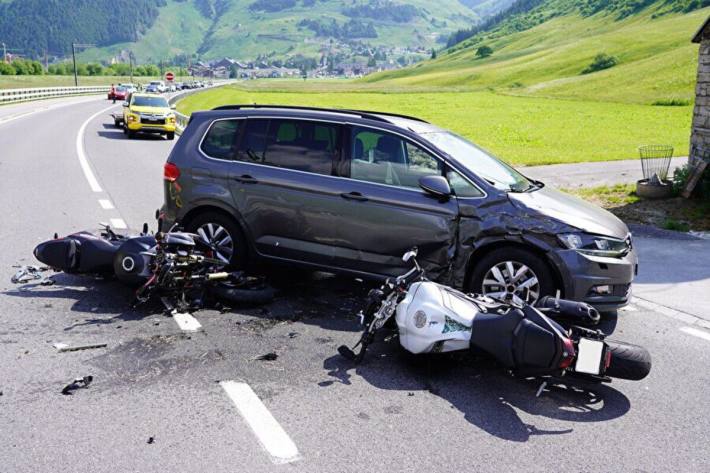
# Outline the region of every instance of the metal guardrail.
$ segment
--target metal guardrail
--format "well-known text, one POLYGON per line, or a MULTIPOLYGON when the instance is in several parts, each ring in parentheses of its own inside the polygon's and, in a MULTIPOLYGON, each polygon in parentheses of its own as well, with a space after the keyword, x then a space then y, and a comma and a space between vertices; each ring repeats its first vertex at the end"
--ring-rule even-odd
POLYGON ((36 88, 14 89, 0 89, 0 104, 22 102, 47 98, 94 94, 108 93, 110 86, 77 87, 50 87, 36 88))

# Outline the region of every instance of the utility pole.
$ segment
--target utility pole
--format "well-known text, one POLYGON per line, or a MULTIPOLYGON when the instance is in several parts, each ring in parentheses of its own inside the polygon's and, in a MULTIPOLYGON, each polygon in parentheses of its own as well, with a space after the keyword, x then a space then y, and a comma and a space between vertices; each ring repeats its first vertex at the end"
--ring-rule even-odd
POLYGON ((130 77, 130 83, 133 84, 133 52, 131 51, 129 51, 129 57, 130 77))
POLYGON ((44 51, 45 73, 46 72, 48 71, 48 54, 46 48, 44 51))
POLYGON ((5 63, 7 62, 7 58, 6 45, 3 41, 2 43, 3 49, 3 63, 5 63))
POLYGON ((76 43, 72 42, 72 55, 73 59, 74 77, 75 86, 78 86, 78 76, 77 72, 76 53, 76 49, 79 48, 90 48, 96 46, 93 44, 86 44, 76 43))
POLYGON ((77 64, 76 66, 76 47, 74 42, 72 42, 72 51, 73 63, 74 77, 75 87, 78 87, 77 64))

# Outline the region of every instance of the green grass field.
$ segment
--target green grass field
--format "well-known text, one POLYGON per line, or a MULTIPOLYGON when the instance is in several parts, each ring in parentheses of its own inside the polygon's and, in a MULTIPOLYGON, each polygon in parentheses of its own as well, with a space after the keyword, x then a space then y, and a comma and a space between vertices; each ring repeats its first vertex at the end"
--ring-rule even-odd
POLYGON ((459 133, 493 152, 508 162, 518 165, 534 165, 569 162, 614 160, 636 158, 638 145, 654 143, 673 144, 676 155, 687 155, 692 107, 661 107, 648 105, 501 95, 488 91, 460 91, 423 89, 413 92, 404 92, 409 88, 391 89, 387 92, 378 92, 369 84, 362 85, 346 81, 272 81, 264 80, 226 87, 189 96, 179 103, 178 109, 184 113, 212 108, 219 105, 252 103, 314 106, 376 110, 414 115, 459 133))
POLYGON ((660 3, 621 21, 612 14, 603 13, 584 18, 575 13, 554 18, 526 31, 476 41, 468 40, 454 47, 450 53, 441 53, 437 59, 406 69, 377 74, 362 78, 363 82, 379 84, 383 87, 435 86, 468 88, 473 90, 495 88, 498 92, 519 95, 646 104, 669 99, 693 100, 698 45, 691 43, 691 38, 710 13, 709 7, 686 14, 653 15, 664 5, 660 3), (600 52, 615 56, 619 62, 618 66, 590 74, 580 74, 600 52), (494 53, 488 58, 476 58, 476 51, 482 43, 490 46, 494 53))
MULTIPOLYGON (((21 76, 0 76, 0 89, 16 88, 49 87, 74 86, 74 76, 65 76, 45 75, 39 76, 23 75, 21 76)), ((106 76, 78 76, 79 86, 93 86, 106 85, 130 82, 130 77, 106 76)), ((161 78, 145 77, 134 77, 134 82, 139 83, 147 83, 153 80, 161 80, 161 78)))

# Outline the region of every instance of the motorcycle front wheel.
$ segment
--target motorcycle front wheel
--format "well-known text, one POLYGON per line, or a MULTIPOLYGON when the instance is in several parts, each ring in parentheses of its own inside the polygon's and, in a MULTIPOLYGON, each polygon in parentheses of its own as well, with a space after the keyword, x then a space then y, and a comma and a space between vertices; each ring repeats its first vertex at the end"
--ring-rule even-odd
POLYGON ((611 352, 611 363, 609 367, 606 371, 606 375, 615 378, 631 380, 642 380, 649 374, 651 367, 651 357, 649 352, 643 347, 623 342, 606 340, 611 352))

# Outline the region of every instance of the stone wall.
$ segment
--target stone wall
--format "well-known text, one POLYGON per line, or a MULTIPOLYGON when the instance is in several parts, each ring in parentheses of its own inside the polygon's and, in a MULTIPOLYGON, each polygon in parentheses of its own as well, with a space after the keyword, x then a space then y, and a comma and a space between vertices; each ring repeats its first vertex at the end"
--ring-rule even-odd
POLYGON ((710 161, 710 37, 705 34, 701 42, 699 50, 698 68, 695 103, 689 158, 691 164, 701 159, 710 161))

